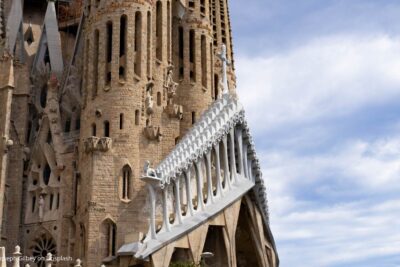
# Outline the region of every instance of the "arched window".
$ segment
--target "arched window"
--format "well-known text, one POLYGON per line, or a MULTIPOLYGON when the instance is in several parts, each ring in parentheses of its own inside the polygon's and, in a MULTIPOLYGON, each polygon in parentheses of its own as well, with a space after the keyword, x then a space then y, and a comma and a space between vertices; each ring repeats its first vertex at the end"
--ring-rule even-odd
POLYGON ((179 27, 178 31, 179 45, 179 72, 180 78, 181 80, 184 76, 184 32, 183 27, 179 27))
POLYGON ((207 52, 206 37, 207 36, 203 35, 201 37, 201 61, 202 79, 202 84, 205 89, 207 86, 208 81, 207 80, 207 52))
POLYGON ((104 136, 106 137, 110 137, 110 125, 109 121, 104 121, 104 136))
POLYGON ((152 22, 151 13, 152 12, 148 11, 147 16, 147 74, 150 78, 151 74, 151 62, 152 44, 151 38, 152 36, 152 22))
POLYGON ((104 241, 106 242, 104 247, 105 249, 105 257, 111 257, 116 255, 116 227, 115 223, 108 219, 103 223, 103 225, 102 229, 105 239, 104 241))
POLYGON ((196 72, 196 64, 195 60, 196 50, 195 52, 196 47, 195 32, 194 30, 190 30, 189 39, 189 52, 190 70, 190 77, 191 81, 196 81, 196 76, 195 78, 196 72))
POLYGON ((131 192, 131 182, 132 172, 131 168, 127 165, 125 165, 122 170, 121 190, 121 199, 124 200, 130 200, 131 195, 130 190, 131 192))

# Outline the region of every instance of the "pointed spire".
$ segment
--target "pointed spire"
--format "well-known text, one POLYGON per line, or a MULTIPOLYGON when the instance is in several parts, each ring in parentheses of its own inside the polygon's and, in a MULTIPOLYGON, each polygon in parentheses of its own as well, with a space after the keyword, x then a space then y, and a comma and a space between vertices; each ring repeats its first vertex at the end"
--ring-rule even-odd
POLYGON ((7 33, 8 47, 9 51, 14 51, 15 46, 18 38, 18 36, 23 43, 22 28, 22 19, 23 15, 22 6, 21 0, 13 0, 12 3, 11 9, 8 17, 7 24, 8 29, 7 33))

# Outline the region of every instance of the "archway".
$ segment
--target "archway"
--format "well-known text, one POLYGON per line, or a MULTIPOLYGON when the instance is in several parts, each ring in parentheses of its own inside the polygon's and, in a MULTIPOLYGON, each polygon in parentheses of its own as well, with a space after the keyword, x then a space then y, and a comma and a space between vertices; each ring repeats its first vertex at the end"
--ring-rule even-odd
POLYGON ((254 238, 251 232, 250 227, 250 216, 247 205, 242 202, 239 215, 238 224, 235 235, 236 253, 237 267, 247 267, 245 266, 259 267, 263 265, 259 263, 259 255, 257 255, 257 251, 254 238))
POLYGON ((206 253, 211 253, 214 255, 211 257, 203 258, 202 260, 205 266, 210 267, 228 267, 229 263, 227 251, 227 247, 224 238, 224 228, 221 226, 209 226, 205 243, 203 250, 203 254, 206 253))

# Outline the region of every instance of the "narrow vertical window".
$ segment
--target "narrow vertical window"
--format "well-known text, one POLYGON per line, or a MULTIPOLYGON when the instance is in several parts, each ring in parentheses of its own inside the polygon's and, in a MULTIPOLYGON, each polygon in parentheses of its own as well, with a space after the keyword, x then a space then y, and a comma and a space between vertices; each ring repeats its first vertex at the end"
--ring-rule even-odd
POLYGON ((219 91, 219 78, 218 74, 215 74, 214 77, 214 99, 218 99, 219 91))
POLYGON ((135 113, 135 125, 139 125, 140 121, 140 114, 139 110, 136 110, 135 113))
POLYGON ((113 222, 109 221, 107 221, 105 225, 106 225, 106 229, 104 229, 108 232, 106 234, 107 240, 107 251, 108 257, 115 256, 116 254, 116 226, 113 222))
POLYGON ((92 124, 92 136, 96 136, 97 133, 96 128, 96 124, 92 124))
POLYGON ((81 122, 79 117, 81 116, 79 116, 76 120, 75 123, 75 130, 79 130, 81 126, 81 122))
POLYGON ((120 129, 122 130, 124 127, 124 115, 122 112, 120 115, 120 129))
POLYGON ((162 2, 160 1, 158 1, 156 7, 156 40, 157 44, 156 49, 156 56, 158 60, 162 60, 162 40, 163 36, 162 23, 163 18, 162 13, 162 2))
POLYGON ((189 39, 189 52, 190 70, 190 77, 192 81, 195 81, 196 79, 195 75, 196 71, 195 66, 195 52, 196 54, 195 47, 196 44, 195 39, 195 34, 194 30, 190 30, 189 39))
POLYGON ((112 52, 112 41, 113 29, 113 25, 111 21, 110 20, 107 24, 106 29, 106 84, 109 85, 111 81, 111 70, 112 52))
POLYGON ((57 197, 56 209, 59 209, 60 201, 60 195, 58 192, 57 197))
POLYGON ((200 0, 200 12, 203 17, 205 17, 206 13, 205 0, 200 0))
POLYGON ((51 194, 50 196, 49 209, 52 210, 53 209, 54 195, 55 194, 51 194))
POLYGON ((171 52, 172 46, 171 37, 172 33, 171 28, 172 28, 171 15, 171 4, 169 0, 167 3, 167 36, 168 58, 169 62, 171 59, 171 52))
POLYGON ((98 73, 99 49, 99 30, 96 30, 95 33, 94 41, 93 58, 93 81, 94 85, 93 88, 92 97, 94 97, 97 95, 99 83, 98 78, 98 73))
POLYGON ((195 0, 189 0, 189 8, 192 12, 195 8, 195 0))
POLYGON ((31 209, 32 213, 34 213, 36 205, 36 196, 33 196, 32 199, 32 205, 31 209))
POLYGON ((71 128, 71 119, 72 118, 68 117, 65 122, 65 127, 64 131, 67 133, 70 132, 71 128))
POLYGON ((192 112, 192 124, 195 124, 196 120, 196 112, 192 112))
POLYGON ((141 76, 141 72, 142 52, 142 15, 140 11, 137 11, 135 15, 135 37, 134 44, 135 56, 134 71, 136 75, 141 76))
POLYGON ((205 35, 202 35, 201 38, 201 61, 202 79, 202 83, 203 87, 207 88, 207 54, 206 39, 205 35))
POLYGON ((106 137, 110 137, 110 125, 109 121, 105 121, 104 124, 104 136, 106 137))
POLYGON ((151 39, 152 33, 151 28, 152 30, 152 24, 151 13, 152 12, 148 11, 147 16, 147 76, 150 77, 151 75, 151 58, 152 44, 151 39))
POLYGON ((157 95, 157 105, 160 106, 161 106, 162 101, 161 92, 158 92, 157 95))
POLYGON ((182 79, 184 75, 184 32, 183 27, 179 27, 179 31, 178 35, 179 41, 179 70, 180 78, 182 79))
POLYGON ((122 15, 120 21, 120 53, 119 57, 120 55, 119 65, 120 63, 119 70, 119 78, 121 79, 125 79, 126 77, 126 47, 127 47, 126 43, 127 37, 126 39, 127 31, 127 15, 122 15))

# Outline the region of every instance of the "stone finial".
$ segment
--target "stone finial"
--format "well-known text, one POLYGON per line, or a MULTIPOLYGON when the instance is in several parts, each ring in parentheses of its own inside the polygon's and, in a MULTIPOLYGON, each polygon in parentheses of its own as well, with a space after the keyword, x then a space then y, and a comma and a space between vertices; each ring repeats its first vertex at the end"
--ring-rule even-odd
POLYGON ((76 263, 74 267, 83 267, 81 265, 81 261, 82 260, 78 259, 77 258, 76 263))
POLYGON ((15 248, 15 252, 13 253, 14 259, 13 263, 13 267, 20 267, 20 258, 22 254, 21 255, 21 251, 20 246, 16 246, 15 248))
POLYGON ((102 267, 106 267, 103 263, 101 266, 102 267))
POLYGON ((48 253, 45 260, 45 266, 47 267, 51 267, 52 265, 53 260, 52 258, 52 254, 50 253, 48 253))
POLYGON ((28 264, 26 264, 25 267, 30 267, 30 265, 28 264))

